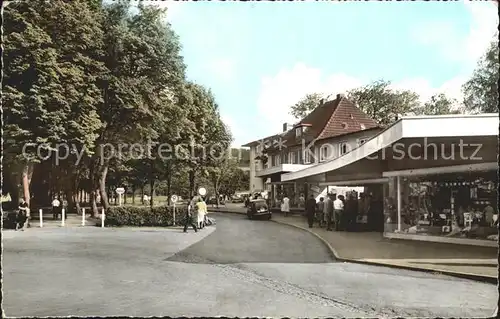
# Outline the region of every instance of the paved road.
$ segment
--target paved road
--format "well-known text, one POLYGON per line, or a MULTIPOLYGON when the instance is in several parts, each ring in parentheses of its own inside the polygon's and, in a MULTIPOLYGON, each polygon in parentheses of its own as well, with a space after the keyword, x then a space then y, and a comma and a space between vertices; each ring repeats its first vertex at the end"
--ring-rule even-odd
POLYGON ((118 316, 238 316, 311 317, 410 316, 475 317, 491 315, 498 299, 496 286, 447 277, 400 270, 335 262, 317 239, 308 233, 287 226, 265 221, 250 221, 239 215, 216 215, 217 227, 210 227, 200 232, 184 234, 179 230, 156 230, 80 228, 72 229, 35 229, 21 233, 4 232, 3 273, 4 308, 6 316, 118 316))

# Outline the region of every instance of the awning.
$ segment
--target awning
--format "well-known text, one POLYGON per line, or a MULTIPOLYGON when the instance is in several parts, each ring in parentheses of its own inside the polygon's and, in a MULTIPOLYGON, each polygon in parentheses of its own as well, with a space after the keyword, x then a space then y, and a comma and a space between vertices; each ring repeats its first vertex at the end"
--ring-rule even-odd
POLYGON ((374 154, 404 138, 442 138, 496 136, 498 135, 499 120, 497 112, 493 114, 465 115, 414 116, 410 117, 404 117, 360 146, 339 157, 323 163, 317 164, 305 169, 295 172, 281 175, 281 181, 291 181, 328 173, 347 166, 364 159, 374 154))

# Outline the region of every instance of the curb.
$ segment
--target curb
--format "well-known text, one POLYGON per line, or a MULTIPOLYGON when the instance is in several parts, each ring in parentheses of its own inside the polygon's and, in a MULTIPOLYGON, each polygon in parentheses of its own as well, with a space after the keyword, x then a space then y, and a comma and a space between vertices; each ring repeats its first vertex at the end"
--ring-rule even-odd
MULTIPOLYGON (((306 231, 310 233, 320 240, 328 249, 331 255, 338 261, 345 262, 368 265, 375 266, 416 271, 427 273, 439 274, 446 275, 459 278, 466 279, 492 284, 498 284, 498 281, 496 277, 467 273, 463 273, 450 271, 445 271, 432 269, 422 268, 411 266, 399 265, 366 261, 353 259, 341 258, 334 248, 323 238, 319 235, 305 227, 300 226, 284 222, 271 219, 271 221, 276 223, 293 227, 306 231)), ((233 211, 215 211, 217 212, 224 213, 243 214, 245 213, 233 211)))

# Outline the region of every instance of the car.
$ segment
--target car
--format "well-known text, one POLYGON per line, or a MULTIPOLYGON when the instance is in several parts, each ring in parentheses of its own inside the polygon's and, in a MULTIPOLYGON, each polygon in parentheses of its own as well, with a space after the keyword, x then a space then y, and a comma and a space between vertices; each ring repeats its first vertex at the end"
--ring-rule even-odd
POLYGON ((245 200, 241 197, 239 196, 235 196, 231 198, 231 202, 234 203, 243 203, 244 201, 245 200))
POLYGON ((247 216, 250 220, 258 218, 264 218, 268 220, 272 219, 272 214, 267 205, 266 200, 262 199, 256 199, 250 201, 249 206, 247 209, 247 216))

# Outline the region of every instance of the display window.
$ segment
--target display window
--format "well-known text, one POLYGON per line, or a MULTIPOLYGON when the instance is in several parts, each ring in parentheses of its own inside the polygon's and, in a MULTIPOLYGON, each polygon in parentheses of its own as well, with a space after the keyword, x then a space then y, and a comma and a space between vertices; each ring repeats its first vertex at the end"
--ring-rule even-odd
POLYGON ((460 174, 446 174, 430 176, 421 176, 408 178, 400 177, 401 207, 401 221, 398 220, 397 207, 397 179, 393 177, 385 191, 384 219, 386 219, 385 231, 399 231, 407 233, 426 235, 436 235, 454 237, 498 240, 498 232, 497 189, 498 183, 496 171, 488 172, 460 174))

